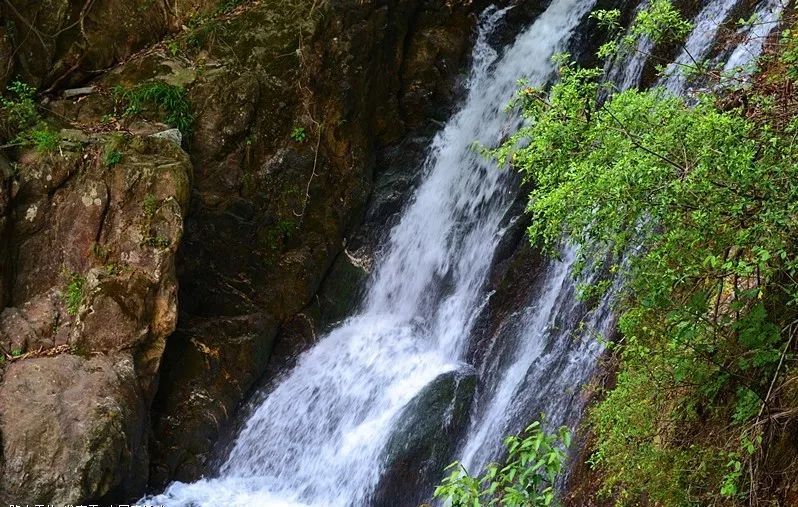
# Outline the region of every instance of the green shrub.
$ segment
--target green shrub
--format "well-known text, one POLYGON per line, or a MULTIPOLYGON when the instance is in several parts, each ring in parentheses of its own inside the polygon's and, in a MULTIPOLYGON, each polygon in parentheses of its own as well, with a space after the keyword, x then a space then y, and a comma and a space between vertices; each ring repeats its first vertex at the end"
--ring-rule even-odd
POLYGON ((47 153, 55 151, 60 146, 60 138, 57 132, 53 131, 45 123, 40 123, 36 128, 22 133, 20 137, 22 144, 32 145, 39 153, 47 153))
POLYGON ((113 167, 121 162, 123 157, 122 153, 115 149, 111 149, 105 152, 104 162, 107 167, 113 167))
POLYGON ((23 82, 16 80, 7 86, 7 96, 0 96, 0 111, 8 120, 12 128, 18 130, 24 130, 37 123, 39 119, 39 115, 35 101, 36 92, 35 88, 23 82))
POLYGON ((521 436, 509 436, 504 441, 508 454, 503 464, 491 463, 480 476, 471 476, 459 462, 454 462, 446 468, 452 471, 435 490, 434 497, 453 507, 477 507, 499 505, 506 507, 535 507, 552 505, 555 500, 554 486, 564 467, 567 449, 571 442, 571 435, 568 429, 562 426, 556 434, 545 433, 537 421, 526 428, 521 436))
MULTIPOLYGON (((603 69, 583 69, 559 57, 559 80, 549 92, 525 86, 514 101, 527 119, 524 127, 494 153, 499 160, 510 162, 532 186, 527 207, 533 218, 528 234, 534 244, 555 253, 565 237, 578 245, 583 256, 604 250, 617 270, 627 256, 624 288, 617 298, 620 338, 616 353, 621 360, 616 385, 590 412, 588 419, 597 439, 591 464, 601 473, 603 492, 622 504, 638 504, 642 499, 661 506, 710 505, 743 502, 760 480, 756 463, 764 427, 759 419, 783 364, 795 364, 790 348, 798 309, 798 172, 797 120, 784 121, 775 98, 750 92, 744 101, 750 109, 734 109, 722 95, 704 94, 691 103, 658 90, 617 92, 602 85, 603 69)), ((664 5, 661 20, 680 36, 685 28, 664 5)), ((656 30, 648 16, 644 26, 649 33, 668 33, 667 27, 656 30)), ((630 41, 621 41, 619 46, 603 49, 609 55, 630 41)), ((597 288, 604 290, 608 285, 604 279, 597 288)))
POLYGON ((291 132, 290 136, 293 141, 300 143, 304 143, 307 139, 307 133, 304 127, 294 127, 291 132))

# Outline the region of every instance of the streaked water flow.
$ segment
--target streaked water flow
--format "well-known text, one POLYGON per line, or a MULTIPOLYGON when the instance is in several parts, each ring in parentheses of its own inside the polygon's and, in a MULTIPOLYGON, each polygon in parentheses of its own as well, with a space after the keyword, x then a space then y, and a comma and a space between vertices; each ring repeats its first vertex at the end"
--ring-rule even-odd
POLYGON ((763 0, 756 9, 751 19, 752 23, 739 29, 737 35, 743 40, 732 52, 727 59, 723 70, 738 77, 747 75, 754 72, 750 65, 763 50, 766 39, 777 27, 788 0, 763 0))
POLYGON ((424 177, 393 231, 374 275, 363 308, 301 356, 293 370, 268 395, 246 423, 217 478, 186 484, 175 483, 153 501, 167 505, 306 505, 323 507, 368 505, 368 497, 379 478, 381 453, 394 428, 398 414, 426 385, 445 372, 459 368, 471 326, 484 297, 483 287, 499 237, 500 224, 514 196, 506 172, 492 165, 471 147, 475 141, 494 146, 516 122, 503 109, 514 93, 519 78, 542 85, 552 74, 551 55, 564 49, 572 31, 595 0, 555 0, 501 57, 487 44, 486 37, 503 12, 492 10, 485 14, 473 54, 474 62, 464 104, 435 138, 423 169, 424 177))
POLYGON ((661 85, 673 93, 679 93, 685 86, 687 79, 686 70, 700 64, 706 59, 710 52, 723 22, 736 6, 740 0, 710 0, 701 10, 693 21, 694 28, 673 63, 669 64, 665 72, 666 77, 661 81, 661 85))

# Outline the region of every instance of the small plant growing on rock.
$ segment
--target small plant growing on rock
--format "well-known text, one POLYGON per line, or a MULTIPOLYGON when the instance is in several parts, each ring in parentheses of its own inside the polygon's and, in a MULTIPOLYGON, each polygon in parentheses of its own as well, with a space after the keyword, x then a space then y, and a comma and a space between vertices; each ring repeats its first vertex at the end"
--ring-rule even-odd
POLYGON ((64 299, 68 315, 75 316, 77 314, 83 301, 83 292, 85 284, 85 278, 77 273, 69 273, 69 281, 64 292, 64 299))
POLYGON ((39 116, 35 101, 36 88, 18 80, 12 82, 7 88, 7 96, 0 96, 0 110, 10 123, 10 127, 17 130, 23 130, 33 125, 39 120, 39 116))
POLYGON ((91 247, 91 251, 95 258, 99 260, 104 262, 108 258, 109 252, 108 247, 97 242, 94 242, 91 247))
POLYGON ((60 141, 58 134, 50 129, 48 125, 42 121, 37 109, 37 105, 35 101, 36 89, 22 81, 14 81, 8 86, 6 96, 0 96, 0 118, 4 118, 0 123, 0 135, 12 140, 11 145, 22 146, 33 146, 38 152, 45 153, 53 151, 59 147, 60 141))
POLYGON ((293 128, 290 135, 291 139, 299 143, 304 143, 307 139, 307 133, 304 127, 297 126, 293 128))
POLYGON ((190 104, 188 100, 186 90, 182 87, 157 81, 153 81, 141 84, 133 88, 127 88, 123 86, 117 86, 112 91, 114 98, 123 109, 123 116, 132 116, 140 114, 149 107, 161 111, 165 116, 165 122, 171 126, 177 128, 184 134, 190 132, 194 119, 190 104))
POLYGON ((180 52, 180 48, 179 44, 175 39, 167 43, 167 48, 171 56, 176 57, 180 52))
POLYGON ((17 358, 22 356, 23 354, 24 353, 22 348, 15 348, 11 350, 11 354, 12 358, 17 358))
POLYGON ((166 248, 170 245, 170 241, 168 238, 161 236, 149 236, 143 240, 143 244, 150 247, 155 248, 166 248))
POLYGON ((22 144, 32 145, 38 153, 47 153, 55 151, 60 146, 60 140, 57 133, 49 129, 45 124, 41 123, 34 129, 21 135, 22 144))
POLYGON ((112 150, 107 151, 104 158, 104 162, 107 167, 111 168, 115 166, 120 163, 123 157, 122 153, 115 149, 110 149, 112 150))
POLYGON ((149 219, 153 218, 158 208, 159 203, 154 194, 150 193, 145 195, 142 204, 142 206, 145 217, 149 218, 149 219))

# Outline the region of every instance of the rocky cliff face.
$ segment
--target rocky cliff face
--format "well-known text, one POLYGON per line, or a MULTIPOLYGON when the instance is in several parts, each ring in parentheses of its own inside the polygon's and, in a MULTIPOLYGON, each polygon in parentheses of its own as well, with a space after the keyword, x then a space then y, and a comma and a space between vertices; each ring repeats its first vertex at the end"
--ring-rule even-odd
POLYGON ((188 204, 191 167, 187 154, 171 141, 144 136, 64 131, 58 153, 42 154, 24 150, 17 160, 8 198, 5 260, 11 276, 5 278, 6 304, 0 316, 0 347, 5 357, 0 388, 0 430, 2 434, 1 501, 39 503, 59 499, 95 499, 132 494, 146 482, 148 407, 155 392, 162 351, 177 319, 177 291, 174 258, 183 233, 183 220, 188 204), (104 161, 103 152, 113 143, 122 160, 110 168, 104 161))
MULTIPOLYGON (((124 500, 174 479, 191 480, 206 471, 216 442, 230 430, 233 415, 264 374, 270 375, 348 310, 368 267, 368 258, 352 248, 366 244, 362 237, 347 240, 361 221, 381 167, 419 149, 454 100, 479 5, 439 0, 397 0, 325 2, 145 2, 23 2, 3 2, 0 44, 1 84, 18 77, 50 92, 42 112, 57 136, 57 147, 46 153, 12 147, 0 156, 5 171, 0 194, 0 289, 0 350, 6 358, 0 367, 0 501, 31 503, 124 500), (191 109, 176 117, 175 102, 185 98, 191 109), (92 89, 61 94, 64 87, 88 85, 92 89)), ((387 203, 369 223, 381 223, 397 206, 389 183, 376 196, 387 203)), ((373 225, 367 235, 381 232, 373 225)))

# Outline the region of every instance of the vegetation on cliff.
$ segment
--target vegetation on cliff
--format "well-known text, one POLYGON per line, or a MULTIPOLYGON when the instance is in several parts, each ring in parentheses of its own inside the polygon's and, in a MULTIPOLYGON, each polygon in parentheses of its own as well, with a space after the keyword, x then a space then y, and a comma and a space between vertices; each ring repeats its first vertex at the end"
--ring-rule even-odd
MULTIPOLYGON (((587 421, 594 435, 591 463, 600 476, 600 491, 621 505, 732 505, 787 498, 796 451, 783 432, 796 423, 795 335, 798 329, 798 119, 791 92, 796 76, 794 65, 798 44, 794 32, 785 30, 760 62, 762 70, 749 86, 736 76, 724 76, 700 62, 688 69, 709 85, 686 100, 662 89, 618 91, 603 83, 604 70, 580 68, 562 57, 558 83, 549 91, 524 86, 516 101, 528 122, 495 154, 515 167, 533 184, 528 207, 533 216, 529 233, 533 242, 556 254, 564 234, 580 246, 586 260, 603 247, 612 262, 606 281, 584 289, 587 297, 606 290, 616 272, 625 280, 617 297, 622 315, 613 352, 620 360, 616 383, 591 410, 587 421)), ((635 36, 669 38, 683 36, 685 25, 668 1, 658 1, 638 19, 632 30, 601 49, 601 56, 613 55, 634 43, 635 36)), ((617 29, 617 11, 597 14, 606 26, 617 29)), ((582 270, 598 268, 585 260, 582 270)))

